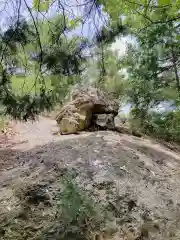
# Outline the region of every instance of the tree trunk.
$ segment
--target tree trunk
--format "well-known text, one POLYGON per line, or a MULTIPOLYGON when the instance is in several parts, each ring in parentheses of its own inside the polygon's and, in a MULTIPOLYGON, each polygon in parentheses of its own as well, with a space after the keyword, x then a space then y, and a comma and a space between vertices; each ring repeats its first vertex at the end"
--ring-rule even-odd
POLYGON ((179 93, 180 91, 180 81, 178 73, 178 71, 176 63, 176 58, 175 53, 173 47, 174 46, 171 46, 172 56, 173 65, 175 76, 177 89, 179 93))
POLYGON ((169 33, 171 40, 171 45, 170 43, 171 48, 172 60, 174 70, 176 83, 177 90, 180 94, 180 81, 179 77, 178 72, 176 61, 176 54, 174 50, 173 43, 173 38, 171 30, 173 28, 173 24, 171 23, 170 22, 169 29, 169 33))

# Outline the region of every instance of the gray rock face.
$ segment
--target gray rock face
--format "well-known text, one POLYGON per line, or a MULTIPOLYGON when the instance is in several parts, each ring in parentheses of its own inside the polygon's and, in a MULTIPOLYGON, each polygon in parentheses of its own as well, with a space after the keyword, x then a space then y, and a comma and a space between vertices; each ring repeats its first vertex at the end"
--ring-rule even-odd
POLYGON ((115 128, 114 117, 116 117, 112 114, 95 114, 94 116, 93 114, 92 124, 96 127, 102 130, 114 130, 115 128))

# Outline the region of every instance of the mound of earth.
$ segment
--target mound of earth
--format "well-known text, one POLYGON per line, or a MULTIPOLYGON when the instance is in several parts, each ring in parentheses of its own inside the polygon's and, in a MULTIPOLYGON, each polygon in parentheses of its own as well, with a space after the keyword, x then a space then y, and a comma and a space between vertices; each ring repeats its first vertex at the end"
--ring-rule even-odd
POLYGON ((83 89, 76 89, 72 94, 71 100, 66 104, 62 107, 61 111, 57 114, 56 120, 59 125, 61 134, 69 134, 76 133, 83 130, 94 127, 97 127, 101 129, 115 129, 114 119, 118 112, 119 107, 118 102, 105 93, 95 88, 89 87, 87 89, 81 88, 83 89))
POLYGON ((110 131, 84 132, 78 135, 57 136, 51 135, 57 122, 42 117, 37 122, 17 123, 16 128, 17 135, 12 140, 16 145, 0 150, 1 158, 10 163, 8 167, 2 167, 0 173, 0 240, 15 240, 86 239, 101 239, 154 240, 170 240, 180 239, 180 154, 172 151, 160 144, 149 139, 143 139, 110 131), (100 215, 91 210, 88 199, 92 200, 92 205, 100 215), (88 202, 80 194, 81 190, 87 196, 88 202), (5 160, 6 152, 10 153, 5 160))

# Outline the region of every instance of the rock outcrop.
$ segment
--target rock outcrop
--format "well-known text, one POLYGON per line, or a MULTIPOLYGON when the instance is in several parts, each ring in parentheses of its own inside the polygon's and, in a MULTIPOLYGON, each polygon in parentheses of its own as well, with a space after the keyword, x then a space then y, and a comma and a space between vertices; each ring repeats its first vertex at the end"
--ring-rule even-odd
POLYGON ((93 126, 98 129, 101 130, 115 130, 115 126, 114 119, 115 116, 112 114, 95 114, 94 116, 93 114, 92 122, 92 126, 93 126))
MULTIPOLYGON (((95 126, 99 124, 101 118, 110 120, 106 120, 106 126, 103 125, 102 128, 111 129, 114 123, 114 118, 118 113, 119 106, 117 100, 111 99, 109 95, 95 88, 89 87, 86 89, 77 89, 72 93, 71 100, 65 105, 63 107, 58 115, 57 114, 56 120, 60 127, 60 134, 69 134, 76 133, 83 130, 88 129, 91 125, 95 126)), ((100 124, 100 129, 102 124, 100 124)))

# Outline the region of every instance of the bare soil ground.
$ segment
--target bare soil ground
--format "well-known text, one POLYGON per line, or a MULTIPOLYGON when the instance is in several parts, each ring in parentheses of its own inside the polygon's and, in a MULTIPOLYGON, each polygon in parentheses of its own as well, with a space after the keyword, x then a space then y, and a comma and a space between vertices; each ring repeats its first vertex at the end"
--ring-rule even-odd
MULTIPOLYGON (((58 130, 55 121, 41 116, 38 121, 34 122, 20 123, 21 122, 13 123, 13 127, 16 134, 4 144, 1 144, 0 155, 0 239, 5 240, 42 239, 38 237, 42 230, 44 231, 45 227, 54 221, 53 208, 54 198, 59 190, 59 186, 57 181, 64 171, 70 172, 72 170, 76 172, 75 181, 92 196, 94 200, 104 206, 104 209, 112 214, 117 231, 111 239, 125 239, 129 240, 152 239, 162 240, 171 239, 180 239, 180 154, 167 148, 163 145, 149 139, 145 139, 117 133, 109 131, 90 132, 83 132, 77 135, 62 136, 54 135, 53 132, 58 130), (25 207, 22 195, 28 186, 39 186, 45 190, 51 200, 51 204, 47 206, 43 200, 35 204, 30 202, 25 207)), ((47 239, 61 239, 56 237, 47 239)))

